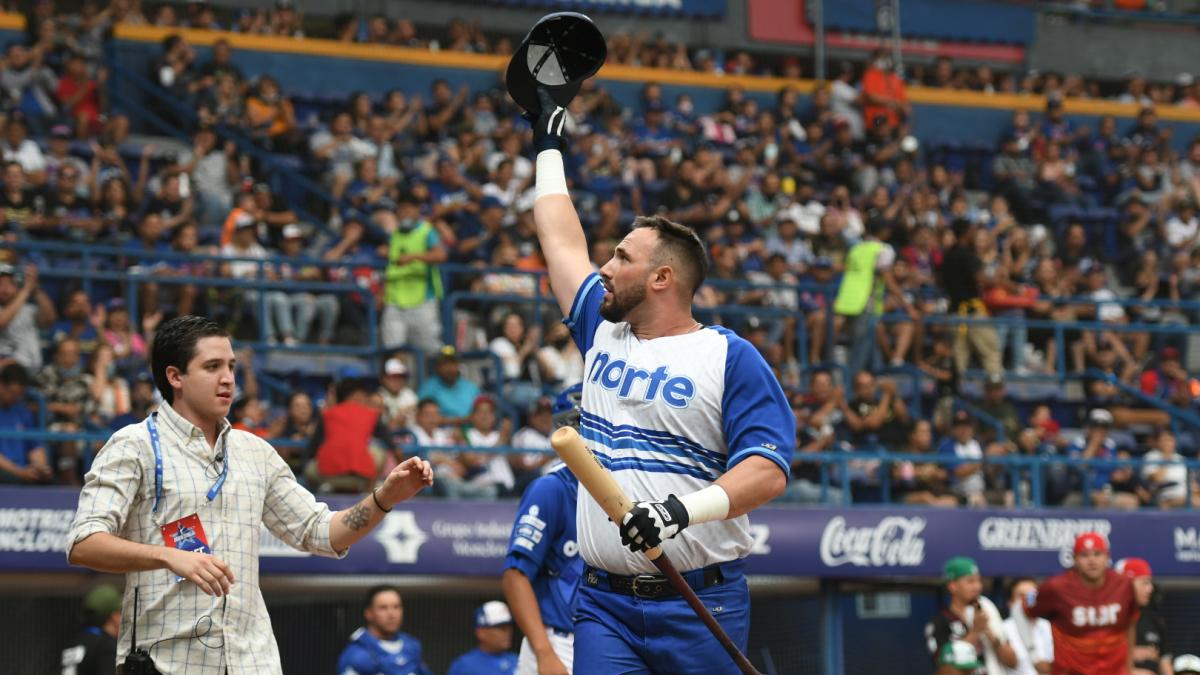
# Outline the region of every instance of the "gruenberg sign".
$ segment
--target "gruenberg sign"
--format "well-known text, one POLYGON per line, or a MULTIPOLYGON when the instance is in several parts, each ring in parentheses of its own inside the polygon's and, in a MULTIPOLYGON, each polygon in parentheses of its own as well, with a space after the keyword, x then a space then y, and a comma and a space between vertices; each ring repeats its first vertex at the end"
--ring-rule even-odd
MULTIPOLYGON (((807 577, 939 577, 944 560, 960 554, 976 558, 985 576, 1052 575, 1070 563, 1069 550, 1077 534, 1093 530, 1109 536, 1114 558, 1137 556, 1148 559, 1157 576, 1200 576, 1200 526, 1195 515, 1185 511, 1140 513, 1054 510, 1035 511, 861 507, 855 508, 808 507, 759 509, 751 515, 752 548, 746 562, 749 574, 807 577)), ((261 571, 266 574, 413 574, 499 577, 516 508, 516 502, 458 502, 418 500, 398 506, 369 536, 354 546, 345 560, 336 561, 293 550, 263 530, 261 542, 261 571)), ((68 489, 0 488, 0 571, 70 572, 63 553, 79 493, 68 489)), ((329 498, 331 509, 349 507, 353 498, 329 498)))
POLYGON ((981 522, 978 532, 979 547, 985 551, 1021 551, 1058 552, 1060 564, 1066 568, 1073 563, 1071 551, 1075 537, 1086 532, 1097 532, 1109 537, 1112 531, 1110 520, 1097 518, 1015 517, 988 517, 981 522))

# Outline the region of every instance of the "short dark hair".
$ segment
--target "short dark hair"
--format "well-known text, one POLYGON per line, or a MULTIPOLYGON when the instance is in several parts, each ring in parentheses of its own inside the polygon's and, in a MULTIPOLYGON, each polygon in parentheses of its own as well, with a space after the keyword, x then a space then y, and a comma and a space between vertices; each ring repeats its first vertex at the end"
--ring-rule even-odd
POLYGON ((695 230, 690 227, 671 221, 663 216, 638 216, 633 223, 633 229, 649 228, 654 230, 659 237, 653 260, 660 265, 671 259, 679 260, 682 268, 683 277, 691 282, 691 293, 694 294, 704 282, 708 271, 708 256, 703 242, 695 230))
POLYGON ((957 240, 957 245, 964 245, 967 243, 962 239, 972 231, 974 225, 972 221, 964 218, 958 218, 953 221, 951 226, 957 240))
POLYGON ((151 371, 157 388, 165 401, 173 404, 173 390, 167 379, 166 372, 167 367, 175 367, 182 373, 186 373, 188 364, 195 355, 197 341, 207 337, 230 337, 228 331, 212 320, 201 316, 187 315, 171 319, 163 323, 155 335, 151 351, 151 371))
POLYGON ((366 592, 364 598, 364 610, 370 608, 379 594, 386 592, 395 592, 401 599, 401 604, 403 604, 402 595, 398 586, 386 584, 381 584, 370 587, 366 592))
POLYGON ((417 404, 416 409, 418 411, 422 410, 431 405, 436 406, 440 406, 437 400, 432 398, 427 397, 419 400, 417 404))
POLYGON ((363 378, 352 377, 344 379, 336 384, 335 394, 338 404, 345 401, 357 392, 370 393, 371 389, 363 378))
POLYGON ((18 384, 23 386, 27 386, 31 383, 31 379, 28 370, 19 363, 12 362, 0 369, 0 384, 7 385, 18 384))
POLYGON ((1007 588, 1006 598, 1011 600, 1012 594, 1018 585, 1025 582, 1036 583, 1034 578, 1026 576, 1015 577, 1008 585, 1007 588))

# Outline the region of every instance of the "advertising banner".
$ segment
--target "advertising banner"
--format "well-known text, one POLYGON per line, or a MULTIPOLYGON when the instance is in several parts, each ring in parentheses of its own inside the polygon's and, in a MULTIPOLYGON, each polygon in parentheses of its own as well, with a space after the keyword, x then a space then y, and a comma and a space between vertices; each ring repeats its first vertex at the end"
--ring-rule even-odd
MULTIPOLYGON (((761 508, 750 517, 754 548, 747 562, 749 574, 806 577, 937 577, 945 560, 958 554, 975 557, 985 576, 1054 574, 1070 564, 1070 549, 1076 535, 1093 530, 1109 537, 1114 560, 1130 555, 1147 559, 1157 576, 1200 576, 1200 519, 1191 512, 1115 512, 1072 510, 1006 510, 851 507, 761 508)), ((371 534, 354 546, 344 561, 330 560, 293 550, 262 530, 261 568, 264 573, 303 574, 408 574, 498 577, 516 509, 516 502, 462 502, 418 500, 397 506, 371 534)), ((69 570, 64 553, 79 493, 68 488, 0 488, 0 571, 52 572, 69 570)), ((326 500, 334 510, 353 504, 353 497, 333 497, 326 500)))

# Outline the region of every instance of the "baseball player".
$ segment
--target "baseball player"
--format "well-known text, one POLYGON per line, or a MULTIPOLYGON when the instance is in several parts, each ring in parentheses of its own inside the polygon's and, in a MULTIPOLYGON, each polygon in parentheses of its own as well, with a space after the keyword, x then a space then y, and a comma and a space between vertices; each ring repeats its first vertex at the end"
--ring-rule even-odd
MULTIPOLYGON (((565 675, 571 672, 573 660, 573 617, 576 593, 584 562, 579 558, 575 521, 578 481, 562 462, 555 462, 550 471, 532 482, 524 492, 510 538, 502 582, 506 600, 523 635, 516 675, 565 675)), ((554 406, 555 427, 567 425, 578 427, 577 393, 582 390, 578 385, 559 394, 554 406)))
POLYGON ((533 125, 537 153, 534 216, 554 295, 585 361, 580 433, 636 506, 619 523, 620 537, 597 502, 582 493, 577 503, 578 540, 586 566, 579 594, 575 625, 576 674, 738 672, 729 656, 643 553, 660 544, 736 645, 744 649, 748 634, 749 602, 742 564, 752 547, 747 514, 784 490, 793 453, 795 421, 786 397, 768 365, 749 343, 723 327, 706 327, 693 318, 691 302, 706 273, 708 257, 695 231, 661 217, 639 217, 598 274, 592 271, 586 239, 567 190, 562 156, 566 111, 540 89, 541 113, 533 125))
POLYGON ((339 657, 336 672, 340 675, 431 675, 423 661, 422 644, 414 637, 401 631, 404 615, 403 602, 399 588, 389 585, 378 585, 370 588, 366 593, 363 614, 366 625, 357 629, 350 637, 350 642, 339 657))
POLYGON ((1098 673, 1127 673, 1129 668, 1130 630, 1137 620, 1139 611, 1132 582, 1129 578, 1109 568, 1109 547, 1106 537, 1093 531, 1078 535, 1073 546, 1074 568, 1042 582, 1035 593, 1025 599, 1023 605, 1014 606, 1014 619, 1022 625, 1021 634, 1029 634, 1027 616, 1041 617, 1050 621, 1054 643, 1054 660, 1051 675, 1080 675, 1098 673))

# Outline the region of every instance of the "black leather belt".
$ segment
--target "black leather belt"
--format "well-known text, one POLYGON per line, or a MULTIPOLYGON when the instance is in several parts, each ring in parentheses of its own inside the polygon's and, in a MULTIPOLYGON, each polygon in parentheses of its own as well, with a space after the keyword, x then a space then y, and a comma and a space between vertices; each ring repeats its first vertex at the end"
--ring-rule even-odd
MULTIPOLYGON (((665 575, 657 574, 643 574, 631 576, 616 575, 588 566, 585 571, 584 582, 590 587, 645 599, 657 600, 677 597, 678 593, 671 585, 665 575)), ((682 577, 694 590, 699 591, 723 583, 726 577, 719 564, 684 573, 682 577)))

